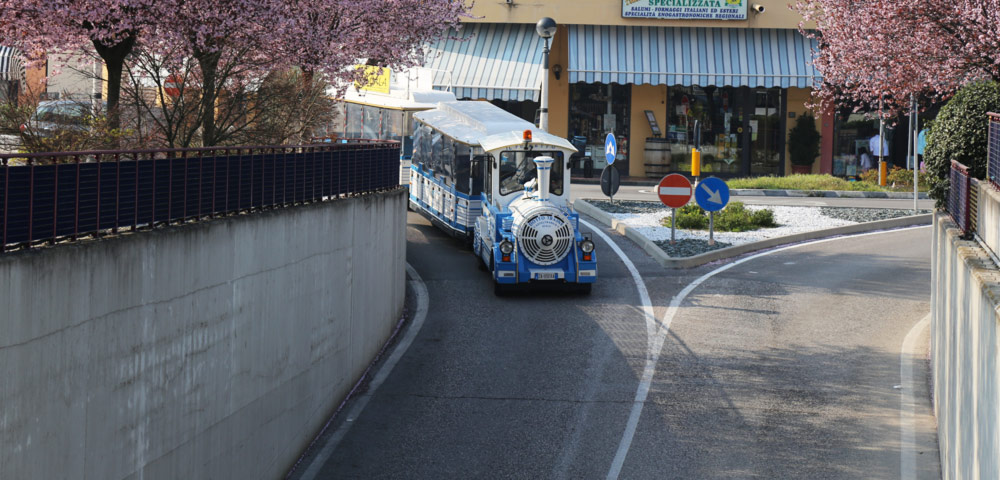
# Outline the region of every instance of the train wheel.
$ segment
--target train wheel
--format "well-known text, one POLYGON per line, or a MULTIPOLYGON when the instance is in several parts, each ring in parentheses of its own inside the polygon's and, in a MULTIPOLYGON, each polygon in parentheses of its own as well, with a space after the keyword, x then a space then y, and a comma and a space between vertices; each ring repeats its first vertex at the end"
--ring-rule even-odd
POLYGON ((478 269, 481 271, 487 271, 487 266, 483 260, 480 256, 474 253, 475 260, 477 264, 478 269))

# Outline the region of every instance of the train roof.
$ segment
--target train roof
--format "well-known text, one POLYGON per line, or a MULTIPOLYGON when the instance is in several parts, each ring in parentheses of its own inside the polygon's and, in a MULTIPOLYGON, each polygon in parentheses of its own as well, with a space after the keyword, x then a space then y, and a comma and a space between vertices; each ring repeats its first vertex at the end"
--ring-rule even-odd
MULTIPOLYGON (((360 90, 354 85, 349 85, 343 94, 342 99, 349 102, 369 105, 391 109, 410 110, 433 109, 440 102, 455 101, 457 97, 451 92, 447 91, 435 90, 432 82, 433 72, 424 68, 414 68, 401 71, 392 71, 390 75, 389 91, 385 93, 373 90, 360 90)), ((332 94, 336 91, 331 87, 328 92, 332 94)))
POLYGON ((572 144, 565 139, 540 130, 534 125, 486 101, 455 101, 439 103, 435 109, 414 113, 415 118, 459 142, 470 144, 479 144, 487 151, 523 144, 523 130, 532 130, 533 143, 540 143, 571 151, 576 151, 572 144))

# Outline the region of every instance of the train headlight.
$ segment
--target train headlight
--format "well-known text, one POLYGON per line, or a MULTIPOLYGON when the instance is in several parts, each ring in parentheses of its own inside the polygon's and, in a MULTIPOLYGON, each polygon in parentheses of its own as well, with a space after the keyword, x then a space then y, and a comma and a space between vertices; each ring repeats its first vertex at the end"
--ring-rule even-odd
POLYGON ((585 253, 592 253, 595 247, 594 244, 591 240, 585 240, 580 243, 580 249, 585 253))
POLYGON ((514 245, 510 241, 505 240, 500 243, 499 247, 502 254, 506 255, 510 255, 514 249, 514 245))

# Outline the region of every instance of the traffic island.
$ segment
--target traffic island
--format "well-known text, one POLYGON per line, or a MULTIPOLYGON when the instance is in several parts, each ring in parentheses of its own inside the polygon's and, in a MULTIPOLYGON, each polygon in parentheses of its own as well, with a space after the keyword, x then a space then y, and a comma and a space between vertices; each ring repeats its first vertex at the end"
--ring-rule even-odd
MULTIPOLYGON (((733 242, 728 246, 712 250, 708 243, 708 232, 699 231, 693 239, 690 232, 684 231, 686 238, 678 238, 677 245, 688 239, 687 248, 679 248, 675 245, 669 245, 669 227, 664 240, 661 227, 629 225, 629 220, 619 218, 623 215, 630 215, 625 211, 628 203, 635 203, 636 217, 644 215, 653 219, 669 215, 670 210, 652 202, 630 202, 616 201, 616 213, 612 214, 598 207, 607 201, 578 199, 573 204, 578 212, 591 217, 632 240, 665 268, 691 268, 765 249, 817 239, 920 225, 931 225, 932 214, 923 210, 916 215, 906 215, 907 211, 901 211, 901 216, 882 220, 855 222, 830 216, 829 220, 815 223, 805 231, 790 229, 773 232, 779 235, 766 238, 746 240, 739 244, 733 242), (692 246, 693 242, 703 246, 701 250, 692 246)), ((877 218, 877 212, 866 212, 872 210, 883 212, 887 209, 859 209, 856 216, 867 219, 877 218)), ((731 242, 717 231, 716 245, 731 242)), ((815 209, 817 213, 821 207, 769 207, 776 208, 815 209)))

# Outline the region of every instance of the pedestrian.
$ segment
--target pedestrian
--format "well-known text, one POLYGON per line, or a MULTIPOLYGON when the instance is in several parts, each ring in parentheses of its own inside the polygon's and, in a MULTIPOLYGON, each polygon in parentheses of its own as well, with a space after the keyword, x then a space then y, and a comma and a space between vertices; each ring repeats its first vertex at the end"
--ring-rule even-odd
POLYGON ((889 151, 887 142, 878 134, 875 134, 869 141, 869 150, 873 156, 878 157, 880 161, 889 156, 889 151))
POLYGON ((861 148, 860 160, 860 164, 862 172, 864 172, 875 168, 872 156, 869 153, 867 149, 861 148))

